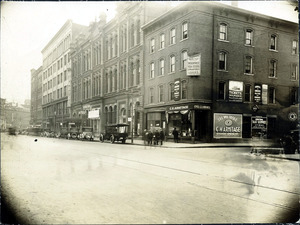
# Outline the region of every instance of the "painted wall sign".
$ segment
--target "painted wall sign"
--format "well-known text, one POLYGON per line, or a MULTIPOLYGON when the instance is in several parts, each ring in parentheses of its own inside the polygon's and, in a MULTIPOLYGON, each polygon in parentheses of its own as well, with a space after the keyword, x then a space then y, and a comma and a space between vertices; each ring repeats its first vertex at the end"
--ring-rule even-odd
POLYGON ((187 62, 187 67, 186 72, 187 70, 187 76, 200 76, 201 74, 201 55, 196 55, 198 56, 192 56, 188 57, 187 62))
POLYGON ((214 138, 242 138, 242 115, 240 114, 232 114, 218 113, 214 113, 214 138))
POLYGON ((177 101, 181 99, 181 80, 179 79, 175 79, 174 84, 174 100, 177 101))
POLYGON ((255 84, 254 87, 254 102, 257 103, 261 103, 262 99, 261 96, 262 98, 262 86, 259 84, 255 84))
POLYGON ((268 85, 266 84, 262 84, 262 104, 268 104, 268 85))
POLYGON ((242 102, 243 100, 243 82, 237 81, 229 81, 229 101, 234 102, 242 102))

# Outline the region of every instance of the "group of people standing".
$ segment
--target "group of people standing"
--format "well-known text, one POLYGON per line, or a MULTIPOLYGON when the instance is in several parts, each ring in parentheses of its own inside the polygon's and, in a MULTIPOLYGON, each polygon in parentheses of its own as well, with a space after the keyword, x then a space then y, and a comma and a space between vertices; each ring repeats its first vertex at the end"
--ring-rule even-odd
MULTIPOLYGON (((153 132, 151 130, 147 130, 145 129, 143 133, 142 139, 144 140, 144 144, 147 145, 158 145, 160 142, 160 145, 163 145, 163 141, 165 140, 165 135, 163 130, 161 128, 160 132, 158 129, 153 132)), ((174 137, 174 142, 177 143, 179 142, 179 132, 178 132, 175 127, 174 129, 172 132, 172 133, 174 137)))
POLYGON ((145 146, 146 145, 158 145, 160 142, 160 145, 163 145, 163 142, 165 138, 165 134, 164 134, 163 130, 156 130, 153 132, 150 130, 147 131, 146 128, 143 133, 143 138, 145 146))

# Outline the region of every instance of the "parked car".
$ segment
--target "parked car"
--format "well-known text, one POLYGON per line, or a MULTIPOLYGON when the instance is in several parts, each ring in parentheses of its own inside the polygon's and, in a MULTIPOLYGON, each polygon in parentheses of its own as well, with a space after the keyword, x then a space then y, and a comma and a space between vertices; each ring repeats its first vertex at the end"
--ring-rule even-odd
POLYGON ((11 135, 16 135, 17 133, 16 132, 16 128, 14 127, 9 127, 8 130, 8 134, 11 135))
POLYGON ((84 127, 83 126, 82 131, 79 135, 79 139, 82 140, 88 140, 93 141, 94 139, 93 128, 91 127, 84 127))
POLYGON ((109 125, 105 127, 105 132, 100 134, 100 141, 103 142, 106 140, 108 140, 112 143, 114 143, 116 141, 120 141, 123 143, 125 143, 128 136, 128 130, 129 125, 127 124, 116 124, 114 125, 109 125))
POLYGON ((71 139, 79 139, 79 133, 77 129, 78 128, 73 127, 75 128, 70 128, 70 130, 67 136, 69 136, 66 138, 71 139))

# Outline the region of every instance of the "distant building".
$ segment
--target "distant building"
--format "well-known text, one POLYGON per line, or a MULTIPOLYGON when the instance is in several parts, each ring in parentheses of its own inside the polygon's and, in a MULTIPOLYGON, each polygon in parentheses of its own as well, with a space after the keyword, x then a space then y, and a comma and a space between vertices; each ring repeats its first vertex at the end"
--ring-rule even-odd
POLYGON ((70 49, 70 45, 74 37, 75 37, 87 27, 73 23, 71 20, 68 20, 49 42, 42 51, 43 57, 42 89, 43 95, 42 99, 43 119, 43 127, 48 128, 54 131, 58 131, 62 127, 67 126, 67 120, 70 116, 71 96, 71 72, 70 49))
POLYGON ((146 116, 146 125, 148 129, 158 127, 164 129, 168 136, 172 136, 172 131, 175 127, 180 133, 182 139, 208 141, 213 139, 262 137, 263 138, 275 138, 296 127, 298 115, 298 89, 299 85, 298 66, 298 24, 217 3, 197 2, 185 2, 142 27, 144 34, 144 108, 146 116))
POLYGON ((42 126, 42 121, 43 117, 42 112, 42 99, 43 95, 42 88, 42 80, 43 70, 42 66, 37 69, 38 70, 32 69, 31 72, 31 101, 27 102, 25 100, 26 103, 31 105, 30 108, 30 113, 31 117, 30 124, 33 126, 42 126))
POLYGON ((19 130, 25 129, 29 127, 30 123, 30 109, 29 111, 30 106, 25 104, 21 106, 20 107, 18 103, 8 102, 4 99, 1 99, 1 130, 4 130, 10 127, 14 127, 19 130))

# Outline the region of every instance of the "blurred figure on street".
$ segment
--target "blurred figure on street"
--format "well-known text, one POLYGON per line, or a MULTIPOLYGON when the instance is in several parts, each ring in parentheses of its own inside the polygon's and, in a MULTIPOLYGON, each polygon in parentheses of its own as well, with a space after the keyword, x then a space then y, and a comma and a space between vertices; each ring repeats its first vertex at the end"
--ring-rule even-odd
POLYGON ((147 139, 148 145, 152 145, 153 133, 152 134, 151 130, 149 130, 147 135, 147 139))
POLYGON ((177 143, 178 143, 178 136, 179 134, 177 130, 176 129, 175 127, 172 133, 174 137, 174 142, 177 143))
POLYGON ((163 145, 163 142, 165 138, 164 132, 162 129, 159 134, 160 139, 159 137, 161 145, 163 145))
POLYGON ((160 139, 160 135, 158 130, 156 130, 154 134, 154 145, 158 145, 159 139, 160 139))
POLYGON ((147 143, 147 134, 148 134, 146 129, 145 128, 142 134, 142 140, 144 141, 144 145, 148 144, 147 143))

